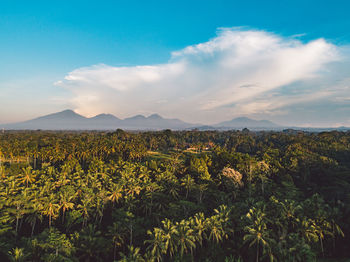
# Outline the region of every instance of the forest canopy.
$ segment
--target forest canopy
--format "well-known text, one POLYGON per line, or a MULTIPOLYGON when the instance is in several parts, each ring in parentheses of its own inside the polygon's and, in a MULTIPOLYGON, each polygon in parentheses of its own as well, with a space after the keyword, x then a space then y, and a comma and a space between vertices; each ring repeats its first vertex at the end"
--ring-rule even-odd
POLYGON ((215 131, 186 131, 128 132, 119 129, 114 132, 85 132, 7 131, 0 134, 0 261, 232 261, 280 261, 289 262, 322 261, 327 258, 336 261, 350 257, 349 245, 350 241, 350 132, 335 132, 309 133, 290 130, 285 132, 215 131))

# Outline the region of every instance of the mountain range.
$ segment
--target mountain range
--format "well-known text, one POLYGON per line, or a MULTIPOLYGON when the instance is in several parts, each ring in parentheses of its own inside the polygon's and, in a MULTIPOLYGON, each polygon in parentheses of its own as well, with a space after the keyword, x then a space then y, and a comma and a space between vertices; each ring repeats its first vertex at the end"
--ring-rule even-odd
POLYGON ((229 121, 225 121, 215 125, 213 126, 220 128, 228 128, 239 127, 257 129, 271 129, 280 128, 282 127, 268 120, 255 120, 245 117, 239 117, 233 119, 229 121))
POLYGON ((154 114, 147 117, 141 115, 137 115, 129 118, 121 119, 111 114, 100 114, 90 118, 85 117, 70 110, 64 110, 64 111, 43 116, 27 121, 9 124, 0 124, 0 128, 18 130, 35 130, 39 129, 46 130, 114 130, 119 128, 129 130, 160 130, 164 129, 181 130, 196 128, 200 130, 223 130, 248 128, 254 130, 279 130, 284 128, 268 120, 255 120, 244 117, 235 118, 229 121, 222 122, 212 126, 205 126, 196 124, 188 123, 178 119, 170 119, 164 118, 157 114, 154 114))

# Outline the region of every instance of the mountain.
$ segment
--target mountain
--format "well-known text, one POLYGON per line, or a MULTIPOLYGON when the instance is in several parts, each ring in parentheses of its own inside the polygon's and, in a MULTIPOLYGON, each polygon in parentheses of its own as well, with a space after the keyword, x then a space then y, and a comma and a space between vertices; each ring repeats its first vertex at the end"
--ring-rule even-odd
POLYGON ((64 110, 64 111, 43 116, 30 120, 22 122, 12 124, 2 125, 3 128, 10 129, 37 129, 54 130, 71 129, 75 129, 78 127, 84 126, 88 124, 88 118, 80 115, 71 110, 64 110))
POLYGON ((124 119, 122 125, 124 129, 136 129, 151 130, 170 129, 179 130, 189 128, 195 126, 192 124, 190 124, 182 121, 178 119, 168 119, 164 118, 157 114, 153 114, 152 116, 146 117, 142 115, 139 115, 132 117, 124 119))
POLYGON ((89 118, 88 119, 86 126, 85 124, 85 129, 83 125, 82 127, 78 129, 98 130, 112 130, 116 129, 116 126, 118 126, 121 124, 122 120, 111 114, 100 114, 93 117, 89 118))
POLYGON ((240 130, 244 128, 247 128, 253 131, 266 130, 272 130, 281 131, 285 128, 285 132, 295 131, 319 132, 336 130, 349 131, 350 127, 324 128, 291 127, 281 126, 267 120, 256 120, 245 117, 240 117, 227 121, 221 122, 215 125, 204 125, 187 123, 178 119, 167 119, 157 114, 153 114, 147 117, 139 115, 123 119, 118 118, 111 114, 101 114, 88 118, 76 113, 72 110, 65 110, 63 111, 43 116, 27 121, 9 124, 0 124, 0 129, 15 130, 35 130, 39 129, 46 130, 115 130, 119 128, 129 130, 161 130, 165 129, 180 130, 190 130, 194 129, 201 130, 225 130, 236 129, 240 130))
POLYGON ((284 128, 270 121, 266 120, 256 120, 245 117, 239 117, 233 119, 229 121, 224 121, 213 126, 220 129, 239 129, 246 128, 256 130, 271 130, 284 128))
POLYGON ((64 110, 64 111, 43 116, 30 120, 22 122, 10 124, 0 124, 0 128, 19 130, 24 129, 34 130, 38 129, 49 130, 114 130, 118 128, 133 130, 152 130, 171 129, 178 130, 193 127, 193 125, 182 121, 178 119, 166 119, 157 114, 154 114, 148 117, 142 115, 138 115, 122 120, 111 114, 100 114, 90 118, 88 118, 78 114, 71 110, 64 110))
POLYGON ((111 114, 100 114, 95 116, 89 119, 92 119, 90 120, 105 121, 120 121, 120 119, 115 116, 111 114))

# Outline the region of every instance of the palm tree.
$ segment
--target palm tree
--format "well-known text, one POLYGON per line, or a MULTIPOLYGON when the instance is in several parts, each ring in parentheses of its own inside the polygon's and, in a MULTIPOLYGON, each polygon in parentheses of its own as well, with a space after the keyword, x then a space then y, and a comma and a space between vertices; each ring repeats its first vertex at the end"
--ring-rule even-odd
POLYGON ((217 243, 221 242, 226 235, 226 233, 220 220, 218 216, 213 216, 208 219, 208 227, 210 232, 209 235, 209 240, 214 241, 217 243))
POLYGON ((113 203, 113 207, 115 203, 119 202, 120 198, 121 200, 123 196, 123 191, 121 186, 117 184, 113 184, 112 188, 107 192, 108 197, 107 198, 113 203))
POLYGON ((162 260, 163 255, 165 248, 163 237, 164 233, 163 233, 162 229, 158 228, 154 228, 154 230, 152 231, 148 230, 147 233, 150 237, 150 239, 144 241, 145 244, 149 244, 147 248, 147 250, 151 252, 151 254, 154 258, 158 262, 162 260))
POLYGON ((196 246, 195 241, 196 243, 196 238, 194 232, 194 230, 190 227, 190 223, 186 220, 182 220, 182 221, 176 223, 177 232, 177 236, 179 244, 180 256, 182 258, 184 254, 188 252, 189 250, 192 255, 193 250, 196 246))
POLYGON ((24 250, 25 249, 21 248, 15 247, 17 248, 12 249, 12 251, 9 251, 10 259, 11 261, 16 262, 20 262, 25 261, 27 256, 24 254, 24 250))
POLYGON ((41 211, 44 215, 48 216, 49 220, 49 227, 51 227, 52 221, 52 219, 56 219, 58 215, 60 207, 60 205, 56 202, 57 200, 54 194, 50 194, 49 197, 44 198, 44 202, 42 207, 42 211, 41 211))
POLYGON ((145 261, 140 253, 140 248, 136 248, 132 246, 128 246, 128 253, 126 256, 124 253, 120 253, 121 258, 120 262, 143 262, 145 261))
POLYGON ((321 250, 323 257, 324 255, 324 249, 323 240, 326 234, 327 235, 333 236, 332 232, 330 231, 331 229, 331 225, 328 221, 324 220, 314 224, 315 228, 315 232, 318 236, 320 243, 321 250))
POLYGON ((256 244, 256 261, 259 262, 259 258, 260 244, 263 249, 264 253, 267 249, 269 252, 270 258, 272 258, 272 253, 270 252, 271 248, 270 249, 270 244, 274 240, 269 237, 269 233, 267 227, 266 221, 268 221, 264 212, 265 208, 265 204, 261 206, 259 201, 259 203, 257 203, 257 207, 253 207, 253 208, 249 210, 248 214, 246 215, 250 223, 249 225, 244 228, 246 233, 243 238, 244 243, 249 243, 249 248, 256 244))
POLYGON ((70 192, 66 191, 64 191, 59 194, 60 199, 60 208, 61 208, 63 213, 62 216, 62 223, 64 223, 65 213, 66 211, 74 208, 74 203, 72 201, 74 197, 74 195, 70 195, 70 192))
POLYGON ((186 200, 188 197, 189 191, 192 189, 195 184, 195 182, 193 178, 188 174, 186 176, 181 179, 181 186, 185 187, 186 189, 186 200))
POLYGON ((23 174, 20 175, 20 180, 24 185, 25 183, 27 188, 28 186, 28 184, 33 183, 35 180, 35 176, 32 171, 32 169, 30 166, 26 168, 21 169, 23 170, 23 174))
POLYGON ((266 182, 267 180, 268 182, 268 176, 270 173, 270 168, 268 164, 264 161, 260 161, 256 163, 256 167, 254 171, 255 175, 259 178, 261 185, 261 189, 263 196, 264 194, 264 186, 266 182))
POLYGON ((24 193, 24 194, 21 194, 7 200, 10 201, 11 199, 13 206, 16 208, 10 208, 9 211, 15 216, 16 220, 16 227, 15 231, 17 235, 18 232, 20 227, 21 226, 19 225, 23 223, 19 223, 25 214, 27 210, 26 209, 26 204, 28 203, 28 199, 25 195, 25 193, 27 191, 23 191, 24 193))
POLYGON ((56 183, 58 187, 64 186, 70 183, 71 181, 71 180, 67 178, 68 174, 66 171, 63 171, 63 173, 62 171, 58 177, 58 181, 56 183))
POLYGON ((179 195, 178 190, 179 192, 178 184, 177 180, 173 181, 169 181, 167 184, 167 190, 169 193, 173 198, 174 199, 178 199, 179 195))
POLYGON ((2 159, 4 155, 2 150, 1 149, 0 147, 0 169, 2 166, 2 159))
POLYGON ((168 251, 171 257, 177 252, 177 243, 178 241, 177 236, 178 232, 176 226, 168 219, 166 219, 162 221, 163 226, 162 237, 164 242, 164 251, 162 252, 167 253, 168 251))
POLYGON ((77 207, 83 217, 83 227, 86 226, 88 218, 89 218, 90 211, 92 199, 93 198, 87 195, 85 197, 81 199, 81 204, 78 204, 77 207))
POLYGON ((113 245, 113 261, 115 261, 116 257, 116 253, 117 247, 119 247, 123 245, 124 243, 125 233, 126 232, 122 230, 122 228, 119 223, 115 222, 109 227, 108 228, 108 236, 112 237, 113 245))
POLYGON ((196 213, 193 218, 190 219, 191 226, 195 229, 196 237, 197 235, 196 239, 200 244, 202 247, 203 238, 207 238, 205 231, 206 232, 208 228, 208 220, 205 218, 204 213, 196 213))
POLYGON ((3 167, 0 161, 0 178, 1 180, 5 179, 6 175, 4 165, 3 167))
POLYGON ((306 242, 316 242, 318 241, 318 237, 315 226, 314 227, 315 222, 313 220, 305 218, 301 218, 298 227, 298 231, 302 238, 306 240, 306 242))
POLYGON ((33 236, 36 224, 38 220, 41 221, 42 221, 42 216, 40 212, 40 205, 37 201, 36 203, 37 200, 34 199, 35 202, 32 204, 32 208, 30 212, 26 218, 26 222, 27 222, 30 224, 31 228, 31 237, 33 236))
POLYGON ((199 194, 198 195, 198 200, 199 204, 202 204, 202 202, 204 195, 204 191, 205 193, 208 187, 208 184, 200 184, 196 186, 197 189, 199 194))
POLYGON ((262 219, 258 219, 254 221, 253 220, 253 224, 245 227, 246 234, 244 235, 243 239, 244 243, 249 243, 249 247, 251 247, 256 244, 256 262, 260 261, 259 260, 259 256, 260 244, 265 252, 266 248, 270 249, 270 245, 269 244, 272 240, 269 236, 267 229, 267 226, 262 219))

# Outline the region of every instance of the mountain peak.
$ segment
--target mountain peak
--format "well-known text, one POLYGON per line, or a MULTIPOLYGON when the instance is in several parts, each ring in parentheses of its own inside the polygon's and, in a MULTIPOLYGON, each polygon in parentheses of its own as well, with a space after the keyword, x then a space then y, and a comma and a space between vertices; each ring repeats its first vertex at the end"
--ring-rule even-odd
POLYGON ((127 120, 137 120, 146 119, 146 117, 142 115, 135 115, 135 116, 124 119, 127 120))
POLYGON ((153 114, 149 116, 148 119, 164 119, 158 114, 153 114))
POLYGON ((77 113, 70 109, 65 109, 67 110, 64 110, 60 112, 54 113, 54 114, 69 115, 79 115, 77 113))
POLYGON ((222 122, 216 125, 217 126, 233 128, 239 128, 237 129, 246 128, 251 128, 255 129, 256 128, 260 129, 265 128, 277 128, 280 126, 268 120, 257 120, 251 119, 247 117, 238 117, 231 120, 222 122))
POLYGON ((247 117, 238 117, 231 120, 234 121, 256 121, 258 120, 254 120, 247 117))
POLYGON ((60 112, 57 113, 75 113, 74 110, 70 109, 65 109, 67 110, 64 110, 60 112))
POLYGON ((85 117, 79 114, 78 114, 72 110, 71 109, 67 109, 60 112, 54 113, 44 116, 42 116, 35 119, 39 119, 37 120, 46 119, 53 119, 51 120, 58 119, 68 119, 66 118, 73 119, 85 119, 85 117))
POLYGON ((91 117, 91 119, 100 120, 114 120, 118 119, 118 120, 120 119, 115 116, 111 114, 107 114, 103 113, 101 114, 99 114, 93 117, 91 117))

